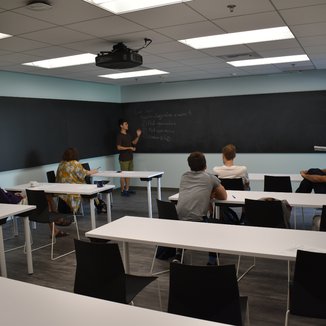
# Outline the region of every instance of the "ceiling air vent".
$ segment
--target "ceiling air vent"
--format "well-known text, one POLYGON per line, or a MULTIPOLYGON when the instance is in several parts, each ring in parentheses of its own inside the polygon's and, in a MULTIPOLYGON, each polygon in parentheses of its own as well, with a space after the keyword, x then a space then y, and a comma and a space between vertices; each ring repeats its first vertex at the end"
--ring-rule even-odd
POLYGON ((220 56, 216 56, 219 58, 225 61, 229 61, 244 60, 254 59, 261 58, 261 56, 255 52, 249 52, 247 53, 231 54, 220 56))

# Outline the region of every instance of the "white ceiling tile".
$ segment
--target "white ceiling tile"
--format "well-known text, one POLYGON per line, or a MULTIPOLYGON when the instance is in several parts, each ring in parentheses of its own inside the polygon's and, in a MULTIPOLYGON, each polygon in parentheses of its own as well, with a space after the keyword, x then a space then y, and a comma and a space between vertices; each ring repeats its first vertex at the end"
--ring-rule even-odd
POLYGON ((40 20, 28 17, 8 11, 0 12, 0 32, 16 36, 19 35, 30 32, 44 29, 49 28, 55 26, 51 23, 49 23, 40 20))
POLYGON ((65 26, 74 30, 92 35, 99 37, 105 37, 107 36, 121 34, 138 31, 144 30, 146 28, 133 22, 127 20, 119 16, 112 16, 108 17, 72 24, 65 26))
POLYGON ((224 31, 228 33, 244 31, 251 30, 267 28, 275 27, 284 26, 284 23, 280 16, 275 12, 266 12, 264 13, 259 13, 251 15, 236 16, 236 17, 220 19, 213 20, 213 22, 223 29, 224 31))
POLYGON ((24 38, 30 39, 32 40, 46 42, 49 44, 57 45, 62 44, 64 44, 76 41, 86 40, 92 38, 92 36, 82 33, 69 29, 62 27, 54 27, 56 28, 51 28, 46 30, 42 30, 37 32, 28 33, 24 34, 24 38))
POLYGON ((326 4, 322 5, 320 5, 290 9, 281 10, 280 13, 283 18, 284 18, 288 25, 295 25, 302 24, 315 23, 326 22, 326 4))
POLYGON ((326 4, 326 0, 271 0, 271 1, 275 6, 278 9, 286 9, 291 8, 304 7, 311 6, 319 4, 326 4))
POLYGON ((162 28, 157 29, 158 32, 168 36, 176 40, 198 37, 203 36, 213 35, 223 33, 223 30, 218 27, 210 21, 204 21, 200 22, 185 24, 162 28))
POLYGON ((204 16, 209 19, 224 18, 229 18, 243 15, 256 13, 269 11, 273 11, 274 9, 269 0, 231 0, 194 0, 187 3, 188 6, 193 8, 204 16), (231 13, 230 10, 227 6, 231 4, 237 5, 231 13))
POLYGON ((0 40, 0 48, 3 50, 18 52, 19 51, 23 51, 40 48, 46 47, 49 45, 48 44, 41 42, 29 40, 23 38, 17 37, 10 37, 12 38, 7 38, 0 40))
POLYGON ((130 13, 123 15, 122 16, 132 21, 151 29, 177 25, 202 21, 206 20, 201 15, 184 4, 174 5, 168 6, 130 13))

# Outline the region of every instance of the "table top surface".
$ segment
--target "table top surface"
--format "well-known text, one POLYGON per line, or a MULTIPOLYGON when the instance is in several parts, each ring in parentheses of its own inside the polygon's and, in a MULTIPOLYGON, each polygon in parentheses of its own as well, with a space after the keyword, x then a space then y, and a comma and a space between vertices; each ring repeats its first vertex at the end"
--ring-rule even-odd
POLYGON ((15 191, 19 192, 23 191, 27 189, 34 190, 42 190, 47 193, 64 194, 74 194, 87 195, 91 195, 108 190, 114 189, 116 187, 113 185, 103 185, 103 187, 99 187, 95 184, 79 184, 57 183, 38 183, 38 186, 31 187, 30 183, 23 184, 14 186, 6 188, 6 190, 11 191, 15 191))
POLYGON ((193 326, 216 326, 225 324, 212 322, 180 316, 163 312, 107 301, 49 288, 0 277, 0 285, 1 289, 0 296, 2 298, 0 307, 1 323, 3 325, 64 326, 78 325, 83 326, 95 325, 102 326, 112 325, 117 326, 145 325, 166 326, 178 326, 182 325, 193 326), (54 310, 59 313, 53 314, 54 310))
POLYGON ((326 252, 326 232, 299 230, 256 227, 237 225, 216 224, 176 220, 156 219, 151 219, 142 217, 126 216, 122 218, 93 230, 86 232, 86 236, 103 239, 108 239, 119 241, 157 245, 204 251, 217 251, 221 253, 235 254, 294 261, 296 257, 296 251, 299 249, 310 251, 326 252))
POLYGON ((0 218, 5 218, 10 216, 19 214, 27 211, 32 210, 36 208, 37 207, 33 205, 29 205, 11 204, 2 204, 1 202, 0 207, 0 218))
MULTIPOLYGON (((263 198, 269 197, 281 200, 287 200, 290 205, 296 207, 305 207, 316 208, 321 207, 326 204, 326 194, 304 193, 273 192, 255 191, 243 191, 227 190, 227 200, 216 200, 216 203, 235 204, 243 205, 245 203, 245 199, 253 199, 257 200, 263 198)), ((179 193, 177 193, 167 198, 171 201, 177 201, 179 197, 179 193)))
POLYGON ((165 173, 162 171, 120 171, 122 172, 114 171, 99 171, 99 172, 92 175, 92 177, 119 177, 138 178, 151 178, 161 176, 165 173))

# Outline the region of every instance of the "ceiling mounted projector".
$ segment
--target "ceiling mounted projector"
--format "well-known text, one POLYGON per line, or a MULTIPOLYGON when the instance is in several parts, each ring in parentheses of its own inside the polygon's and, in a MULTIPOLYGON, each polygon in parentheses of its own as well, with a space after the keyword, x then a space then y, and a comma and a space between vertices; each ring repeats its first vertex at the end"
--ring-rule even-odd
POLYGON ((148 46, 152 41, 152 40, 145 38, 145 45, 138 49, 134 50, 127 47, 124 43, 120 42, 113 46, 112 51, 102 51, 97 55, 95 59, 96 65, 103 68, 114 69, 122 69, 133 68, 142 65, 143 61, 142 56, 137 52, 140 50, 148 46))

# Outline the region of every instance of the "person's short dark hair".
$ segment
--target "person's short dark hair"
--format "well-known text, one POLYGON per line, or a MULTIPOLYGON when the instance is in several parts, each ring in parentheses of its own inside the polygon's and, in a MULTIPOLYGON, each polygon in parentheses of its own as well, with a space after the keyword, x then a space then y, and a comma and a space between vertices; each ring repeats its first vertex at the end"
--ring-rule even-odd
POLYGON ((222 152, 224 156, 227 160, 233 160, 236 156, 236 147, 232 144, 227 144, 229 145, 224 146, 222 150, 222 152))
POLYGON ((201 152, 192 152, 188 157, 187 161, 189 166, 192 171, 202 171, 206 169, 206 160, 204 154, 201 152))
POLYGON ((127 119, 123 118, 120 118, 118 122, 119 124, 119 128, 123 123, 128 122, 127 119))
POLYGON ((75 160, 79 161, 79 154, 76 148, 70 147, 71 148, 67 148, 64 152, 62 158, 65 161, 71 161, 75 160))

